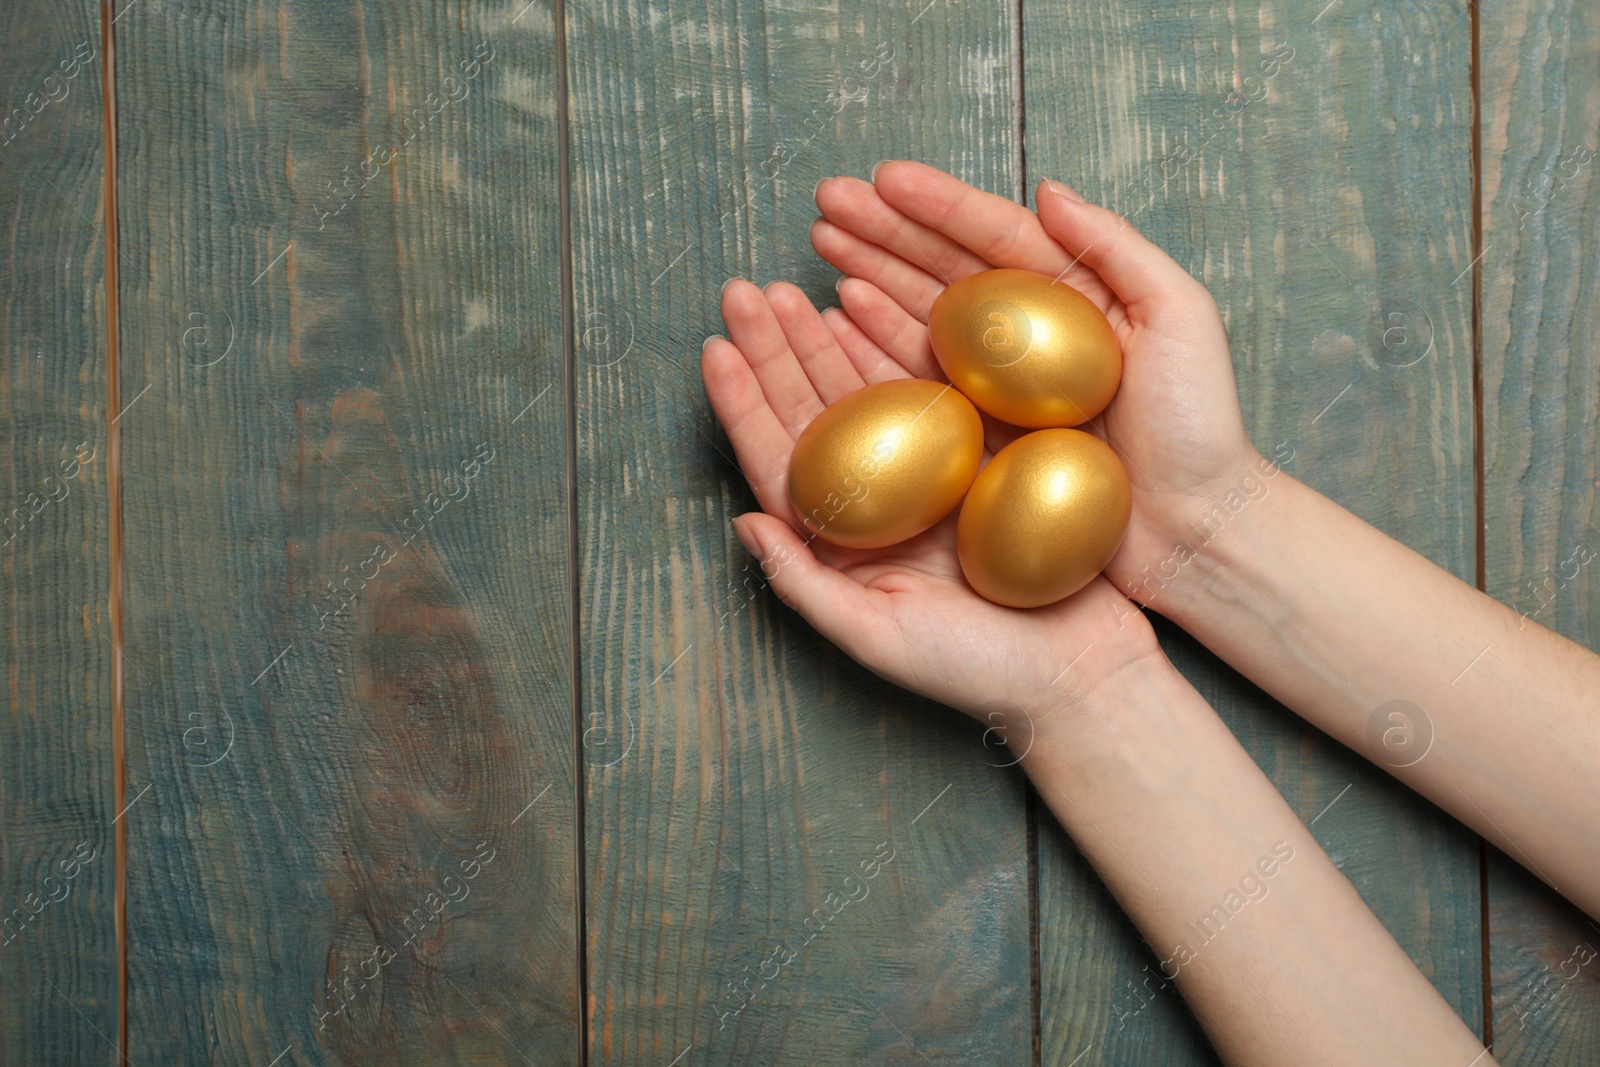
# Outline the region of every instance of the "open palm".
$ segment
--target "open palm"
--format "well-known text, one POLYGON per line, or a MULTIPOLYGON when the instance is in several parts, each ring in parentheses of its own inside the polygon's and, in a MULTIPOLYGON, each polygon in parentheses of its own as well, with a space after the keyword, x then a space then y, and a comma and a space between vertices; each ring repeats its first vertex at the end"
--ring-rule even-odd
MULTIPOLYGON (((1151 652, 1155 645, 1142 615, 1102 578, 1066 601, 1027 611, 998 606, 980 597, 965 583, 956 554, 956 513, 911 540, 879 549, 849 549, 812 538, 787 499, 787 469, 795 440, 818 412, 868 383, 806 296, 796 286, 777 282, 765 290, 737 278, 723 287, 722 310, 729 336, 709 338, 702 352, 702 376, 714 411, 723 424, 762 510, 739 517, 734 527, 781 598, 859 662, 888 679, 982 718, 999 703, 1027 709, 1063 706, 1109 671, 1151 652)), ((909 376, 908 369, 883 360, 872 372, 872 381, 909 376)), ((984 462, 1002 441, 992 438, 984 462)))
MULTIPOLYGON (((1104 437, 1128 467, 1134 506, 1128 534, 1107 572, 1122 588, 1171 551, 1191 523, 1249 472, 1257 456, 1243 428, 1225 333, 1215 303, 1203 286, 1113 212, 1085 203, 1069 190, 1040 187, 1038 214, 1005 198, 982 192, 935 168, 906 160, 879 165, 872 182, 838 177, 819 184, 816 200, 823 216, 812 225, 812 241, 819 254, 847 276, 838 287, 844 311, 830 310, 824 320, 865 381, 904 373, 945 381, 932 351, 926 324, 931 303, 950 282, 991 267, 1026 268, 1055 277, 1084 293, 1106 314, 1124 352, 1124 380, 1110 407, 1085 428, 1104 437)), ((991 446, 1023 433, 989 421, 991 446)))

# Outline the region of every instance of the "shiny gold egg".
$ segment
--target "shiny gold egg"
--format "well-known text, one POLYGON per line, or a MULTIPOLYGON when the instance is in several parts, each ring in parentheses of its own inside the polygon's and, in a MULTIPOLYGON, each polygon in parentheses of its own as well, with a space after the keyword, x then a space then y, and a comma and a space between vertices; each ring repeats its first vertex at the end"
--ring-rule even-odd
POLYGON ((982 597, 1018 609, 1053 603, 1081 589, 1106 567, 1121 543, 1131 514, 1131 491, 1125 469, 1111 448, 1098 438, 1079 430, 1056 428, 1025 434, 1000 451, 981 471, 968 492, 958 520, 957 543, 960 564, 969 583, 982 597))
POLYGON ((937 523, 959 503, 979 470, 983 447, 983 424, 975 407, 950 385, 908 377, 869 385, 828 406, 802 431, 792 450, 788 479, 789 500, 808 529, 829 542, 855 548, 883 547, 912 537, 937 523))
POLYGON ((1067 427, 1086 422, 1105 409, 1118 389, 1122 372, 1122 353, 1110 324, 1097 306, 1079 291, 1044 274, 1018 269, 993 269, 974 274, 950 284, 932 303, 928 322, 934 354, 949 380, 982 410, 1003 421, 1027 428, 1067 427))

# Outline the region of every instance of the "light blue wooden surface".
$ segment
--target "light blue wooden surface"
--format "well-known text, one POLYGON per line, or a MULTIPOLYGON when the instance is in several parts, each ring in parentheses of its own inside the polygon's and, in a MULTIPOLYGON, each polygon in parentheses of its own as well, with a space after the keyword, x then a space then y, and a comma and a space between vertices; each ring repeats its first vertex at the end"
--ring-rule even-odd
MULTIPOLYGON (((834 277, 806 241, 815 181, 891 158, 922 158, 1005 196, 1052 175, 1123 211, 1209 285, 1223 309, 1251 433, 1295 474, 1469 581, 1592 647, 1600 588, 1582 547, 1600 555, 1595 446, 1600 20, 1582 4, 1368 7, 1342 0, 1251 10, 937 0, 582 4, 127 0, 115 8, 120 345, 127 788, 114 789, 109 428, 99 7, 27 2, 4 13, 7 108, 55 95, 0 144, 5 356, 0 500, 19 502, 83 440, 95 458, 0 551, 7 714, 0 718, 0 904, 12 915, 81 840, 95 850, 68 893, 0 947, 0 1062, 116 1062, 125 1019, 129 1062, 308 1063, 1214 1063, 1215 1057, 1175 991, 1144 986, 1149 955, 1092 873, 970 721, 872 678, 783 607, 753 572, 727 521, 753 503, 700 387, 697 356, 726 276, 794 280, 826 304, 834 277), (119 810, 127 801, 126 934, 114 925, 119 810), (83 42, 95 50, 64 94, 43 79, 83 42), (875 869, 868 893, 834 913, 845 875, 875 869)), ((1171 626, 1161 637, 1426 974, 1506 1064, 1586 1064, 1600 1057, 1600 979, 1549 980, 1599 930, 1457 824, 1285 712, 1171 626)))

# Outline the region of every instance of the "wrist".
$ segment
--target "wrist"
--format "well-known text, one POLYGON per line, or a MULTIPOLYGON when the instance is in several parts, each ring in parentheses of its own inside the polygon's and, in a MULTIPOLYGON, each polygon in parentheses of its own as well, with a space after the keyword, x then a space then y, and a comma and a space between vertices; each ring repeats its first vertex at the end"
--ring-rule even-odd
MULTIPOLYGON (((1150 651, 1106 669, 1096 670, 1093 677, 1066 686, 1034 708, 1026 709, 1029 727, 1028 746, 1019 753, 1019 765, 1043 788, 1044 780, 1080 779, 1094 767, 1120 774, 1158 759, 1166 738, 1182 737, 1188 730, 1172 730, 1179 720, 1192 718, 1196 700, 1207 714, 1210 710, 1161 650, 1152 633, 1150 651)), ((1148 620, 1135 607, 1134 615, 1148 629, 1148 620)))
POLYGON ((1290 506, 1299 483, 1281 468, 1293 458, 1295 449, 1284 443, 1263 454, 1253 448, 1223 476, 1162 509, 1165 519, 1155 542, 1164 546, 1151 562, 1141 564, 1136 573, 1120 575, 1122 592, 1192 631, 1194 622, 1214 615, 1220 605, 1245 599, 1252 583, 1259 585, 1274 540, 1272 530, 1282 525, 1281 510, 1290 506))
POLYGON ((1139 855, 1166 834, 1193 841, 1220 831, 1232 839, 1272 809, 1271 801, 1293 820, 1256 764, 1214 710, 1165 656, 1129 667, 1096 692, 1091 714, 1055 717, 1043 715, 1032 749, 1020 763, 1039 793, 1086 854, 1101 852, 1109 841, 1121 861, 1131 863, 1171 892, 1180 884, 1159 872, 1174 857, 1171 848, 1160 849, 1166 858, 1139 855), (1241 800, 1241 795, 1253 793, 1258 801, 1241 800), (1069 728, 1051 728, 1060 718, 1069 728))

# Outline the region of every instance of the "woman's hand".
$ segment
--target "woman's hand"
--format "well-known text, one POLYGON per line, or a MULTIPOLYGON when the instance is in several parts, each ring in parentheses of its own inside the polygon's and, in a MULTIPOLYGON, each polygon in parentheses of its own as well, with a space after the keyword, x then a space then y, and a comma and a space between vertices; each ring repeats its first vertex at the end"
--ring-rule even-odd
MULTIPOLYGON (((1203 286, 1117 214, 1085 202, 1064 186, 1040 183, 1037 213, 918 162, 881 163, 871 183, 845 177, 820 182, 816 199, 823 216, 812 225, 812 241, 818 253, 847 276, 838 286, 844 311, 830 311, 824 318, 858 373, 868 382, 903 373, 946 381, 931 351, 926 323, 932 302, 950 282, 991 267, 1024 268, 1056 277, 1087 295, 1107 316, 1124 351, 1124 379, 1110 407, 1085 428, 1104 436, 1128 467, 1134 504, 1128 535, 1106 573, 1120 588, 1136 594, 1143 567, 1158 568, 1229 491, 1252 491, 1261 460, 1243 428, 1227 341, 1215 302, 1203 286)), ((989 421, 991 448, 1024 432, 989 421)))
MULTIPOLYGON (((964 580, 956 554, 956 512, 916 538, 883 549, 848 549, 814 538, 805 530, 787 498, 787 470, 795 438, 823 408, 867 384, 807 297, 795 286, 777 282, 765 290, 736 278, 725 285, 721 303, 729 338, 714 336, 704 346, 701 364, 706 391, 762 508, 734 520, 737 534, 781 599, 861 664, 894 682, 1006 729, 1014 725, 993 713, 1012 704, 1039 723, 1059 709, 1077 706, 1108 675, 1160 652, 1144 615, 1101 577, 1074 597, 1042 608, 1019 610, 996 605, 978 596, 964 580)), ((908 371, 880 353, 870 380, 908 376, 908 371)), ((857 342, 859 353, 874 347, 857 342)))

